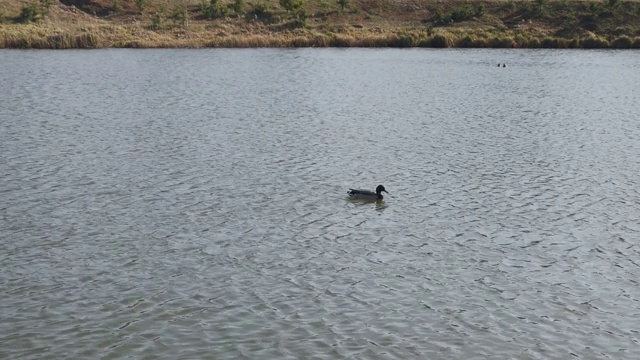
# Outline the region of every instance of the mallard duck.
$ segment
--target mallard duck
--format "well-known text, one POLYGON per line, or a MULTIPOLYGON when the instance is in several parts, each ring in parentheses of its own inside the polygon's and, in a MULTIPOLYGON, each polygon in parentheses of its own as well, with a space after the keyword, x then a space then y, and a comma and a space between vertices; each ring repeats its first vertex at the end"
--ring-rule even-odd
POLYGON ((367 190, 357 189, 351 189, 347 192, 350 197, 355 199, 374 200, 379 200, 383 199, 383 195, 380 193, 384 192, 388 193, 383 185, 378 185, 375 192, 367 190))

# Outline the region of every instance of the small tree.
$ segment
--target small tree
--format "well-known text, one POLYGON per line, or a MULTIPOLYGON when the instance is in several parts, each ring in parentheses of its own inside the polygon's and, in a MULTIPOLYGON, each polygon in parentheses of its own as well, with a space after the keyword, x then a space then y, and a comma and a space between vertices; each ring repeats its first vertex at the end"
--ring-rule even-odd
POLYGON ((344 11, 345 7, 348 6, 349 2, 349 0, 337 0, 338 5, 340 6, 342 11, 344 11))
POLYGON ((216 19, 214 18, 225 16, 227 11, 227 6, 220 4, 218 0, 210 0, 209 5, 203 0, 203 9, 205 16, 211 19, 216 19))
POLYGON ((184 6, 178 6, 178 7, 174 9, 170 17, 174 24, 184 27, 187 25, 188 21, 188 15, 187 8, 184 6))
POLYGON ((111 10, 114 12, 116 12, 120 11, 121 7, 121 5, 119 1, 118 0, 114 0, 111 6, 111 10))
POLYGON ((19 17, 19 21, 24 23, 33 22, 41 19, 42 18, 42 14, 40 10, 36 4, 26 4, 21 10, 20 16, 19 17))
POLYGON ((300 9, 296 11, 295 15, 294 15, 296 19, 294 23, 298 27, 306 27, 307 23, 307 15, 304 9, 300 9))
POLYGON ((250 15, 256 19, 260 18, 262 19, 267 18, 271 16, 271 14, 265 2, 259 2, 253 4, 251 9, 249 11, 249 15, 250 15))
POLYGON ((152 27, 155 30, 159 29, 161 25, 162 21, 162 17, 161 17, 160 13, 156 12, 152 15, 151 19, 152 27))
POLYGON ((239 15, 244 13, 244 1, 242 0, 235 0, 233 8, 235 13, 239 15))
POLYGON ((533 8, 533 13, 534 17, 538 18, 542 18, 546 17, 547 13, 547 10, 548 0, 535 0, 533 8))
POLYGON ((295 13, 301 8, 303 4, 303 0, 279 0, 279 4, 289 13, 295 13))
POLYGON ((139 11, 142 13, 147 6, 147 0, 135 0, 136 5, 139 11))

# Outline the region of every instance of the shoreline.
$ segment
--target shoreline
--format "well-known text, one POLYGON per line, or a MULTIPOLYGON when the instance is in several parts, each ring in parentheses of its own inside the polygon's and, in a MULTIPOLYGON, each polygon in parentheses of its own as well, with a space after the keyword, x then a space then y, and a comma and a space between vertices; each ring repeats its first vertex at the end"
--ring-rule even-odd
MULTIPOLYGON (((401 48, 469 48, 640 49, 640 2, 613 0, 606 2, 567 0, 550 1, 546 0, 496 1, 457 1, 442 3, 437 0, 415 1, 414 11, 392 8, 366 8, 367 1, 352 2, 350 11, 342 11, 338 9, 322 10, 318 1, 307 0, 307 8, 302 15, 279 9, 275 0, 263 9, 254 4, 246 4, 242 13, 205 17, 207 3, 185 6, 177 19, 175 12, 153 8, 138 12, 133 8, 134 0, 122 0, 126 7, 118 11, 96 7, 103 1, 102 6, 108 6, 110 0, 93 0, 94 8, 85 7, 81 10, 65 3, 72 0, 38 0, 52 2, 47 8, 35 7, 33 19, 25 20, 23 0, 5 0, 16 2, 9 15, 0 13, 0 49, 80 49, 103 48, 295 48, 318 47, 401 48)), ((403 4, 402 0, 388 0, 380 4, 403 4)))
POLYGON ((170 49, 227 48, 441 48, 466 48, 523 49, 592 49, 635 50, 640 49, 640 38, 618 37, 611 40, 601 37, 576 38, 572 39, 548 37, 493 37, 481 38, 470 35, 463 36, 446 33, 437 34, 429 37, 416 37, 394 34, 383 36, 345 36, 338 34, 329 34, 287 37, 269 36, 218 37, 213 40, 199 41, 180 40, 170 41, 150 41, 142 39, 126 40, 117 40, 112 43, 103 41, 93 33, 81 33, 57 32, 51 35, 37 36, 26 34, 22 36, 5 38, 4 42, 0 41, 0 49, 104 49, 111 48, 170 49))

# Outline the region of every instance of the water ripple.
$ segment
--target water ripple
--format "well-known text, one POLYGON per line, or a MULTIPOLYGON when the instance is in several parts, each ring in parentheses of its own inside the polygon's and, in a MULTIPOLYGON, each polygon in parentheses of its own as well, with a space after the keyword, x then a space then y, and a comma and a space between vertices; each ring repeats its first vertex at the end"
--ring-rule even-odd
POLYGON ((638 251, 634 241, 640 231, 635 180, 640 166, 635 104, 640 63, 629 52, 460 50, 260 50, 1 52, 4 107, 0 108, 0 309, 0 358, 176 358, 531 359, 565 358, 634 359, 639 350, 638 251), (373 187, 382 182, 393 195, 380 204, 348 201, 345 191, 352 186, 373 187), (509 69, 490 66, 498 62, 510 63, 509 69))

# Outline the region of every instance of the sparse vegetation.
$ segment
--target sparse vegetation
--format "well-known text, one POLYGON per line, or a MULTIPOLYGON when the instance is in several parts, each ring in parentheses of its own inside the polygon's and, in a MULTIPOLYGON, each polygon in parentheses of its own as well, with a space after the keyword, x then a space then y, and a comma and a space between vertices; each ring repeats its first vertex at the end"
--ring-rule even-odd
POLYGON ((0 12, 0 47, 45 47, 56 48, 105 46, 110 47, 248 47, 253 46, 292 47, 317 46, 411 47, 598 48, 640 49, 640 2, 636 0, 593 0, 589 1, 567 0, 453 0, 449 1, 427 0, 409 3, 404 0, 287 0, 202 0, 201 6, 196 5, 199 0, 93 0, 77 9, 72 9, 54 0, 31 0, 25 5, 24 0, 1 0, 11 6, 3 6, 0 12), (139 26, 140 22, 148 24, 145 28, 139 26))

